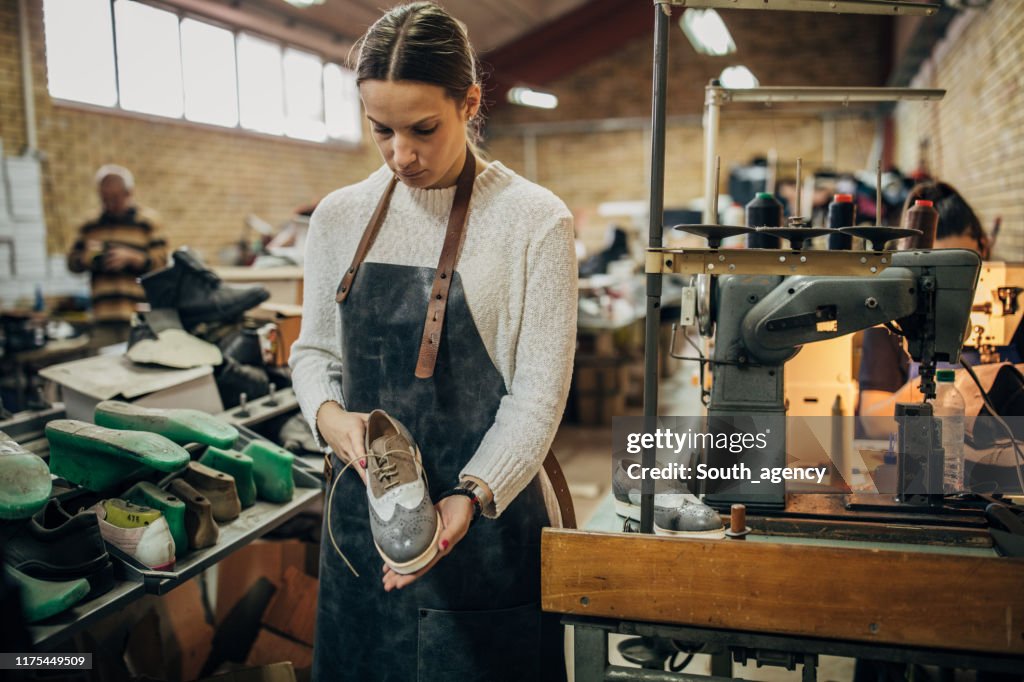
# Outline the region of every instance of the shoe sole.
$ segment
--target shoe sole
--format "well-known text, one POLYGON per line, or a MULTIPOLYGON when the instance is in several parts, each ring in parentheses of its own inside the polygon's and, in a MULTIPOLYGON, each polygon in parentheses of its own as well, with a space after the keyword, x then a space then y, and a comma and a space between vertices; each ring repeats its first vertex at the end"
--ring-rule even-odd
POLYGON ((725 528, 716 530, 702 531, 680 531, 665 529, 660 527, 655 524, 654 529, 656 535, 701 539, 725 539, 725 528))
POLYGON ((378 545, 376 540, 373 541, 373 546, 377 548, 377 552, 387 565, 396 573, 400 575, 408 575, 419 570, 431 562, 437 554, 437 541, 441 534, 441 515, 436 512, 433 512, 437 518, 437 529, 434 533, 434 537, 424 552, 414 559, 401 563, 397 563, 391 560, 378 545))

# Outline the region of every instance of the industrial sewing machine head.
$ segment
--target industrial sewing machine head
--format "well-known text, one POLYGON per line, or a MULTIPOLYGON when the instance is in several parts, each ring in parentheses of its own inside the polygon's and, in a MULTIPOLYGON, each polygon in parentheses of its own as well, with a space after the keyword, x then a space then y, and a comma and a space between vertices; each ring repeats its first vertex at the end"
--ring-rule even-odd
MULTIPOLYGON (((784 365, 805 344, 834 338, 884 323, 905 337, 911 358, 920 363, 921 389, 927 400, 935 397, 935 367, 937 362, 957 363, 969 326, 972 303, 981 262, 977 253, 965 250, 906 251, 790 251, 771 249, 651 249, 647 272, 698 273, 694 321, 704 335, 714 337, 714 350, 710 362, 713 380, 708 405, 708 419, 770 415, 785 417, 784 365)), ((920 468, 916 481, 941 476, 941 452, 919 442, 935 434, 900 429, 900 453, 923 454, 900 465, 920 468)), ((767 484, 754 492, 729 492, 707 495, 707 502, 719 506, 739 501, 755 507, 778 508, 784 506, 784 486, 767 484)), ((741 455, 750 466, 786 466, 785 439, 781 447, 741 455)), ((901 406, 896 414, 931 417, 930 403, 901 406)), ((915 420, 917 427, 933 420, 915 420)))

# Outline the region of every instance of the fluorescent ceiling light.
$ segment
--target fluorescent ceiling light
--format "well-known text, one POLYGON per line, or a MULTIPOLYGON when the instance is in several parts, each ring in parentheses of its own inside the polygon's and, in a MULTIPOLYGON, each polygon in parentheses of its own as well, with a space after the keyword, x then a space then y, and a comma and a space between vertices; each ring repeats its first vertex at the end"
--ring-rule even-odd
POLYGON ((534 90, 527 87, 514 87, 509 90, 507 96, 508 101, 514 104, 530 107, 546 109, 553 109, 557 107, 558 103, 558 98, 553 94, 534 90))
POLYGON ((736 52, 736 46, 724 22, 718 13, 713 9, 691 9, 685 10, 680 20, 680 26, 694 48, 698 53, 714 56, 723 56, 736 52))
POLYGON ((733 89, 744 89, 755 88, 759 86, 759 81, 749 69, 742 65, 726 67, 723 71, 720 76, 721 85, 726 88, 733 89))
POLYGON ((315 5, 320 5, 324 4, 325 0, 284 0, 289 4, 296 7, 301 8, 306 8, 315 5))

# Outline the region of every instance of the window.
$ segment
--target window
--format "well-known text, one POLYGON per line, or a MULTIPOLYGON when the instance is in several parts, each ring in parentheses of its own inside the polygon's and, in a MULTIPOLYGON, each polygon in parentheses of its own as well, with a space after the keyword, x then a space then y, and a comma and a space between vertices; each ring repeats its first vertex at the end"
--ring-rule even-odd
POLYGON ((111 107, 117 105, 117 89, 115 77, 111 9, 109 0, 46 0, 44 7, 45 35, 47 52, 48 87, 52 96, 92 104, 111 107))
POLYGON ((324 97, 323 64, 317 56, 296 50, 289 49, 285 51, 283 63, 286 88, 285 98, 287 121, 287 134, 293 137, 321 142, 327 138, 324 116, 324 97))
POLYGON ((342 68, 335 64, 327 64, 324 69, 325 117, 327 133, 330 137, 355 143, 360 142, 362 131, 361 106, 354 72, 342 68))
POLYGON ((118 77, 121 107, 128 110, 171 117, 181 117, 183 113, 179 19, 175 14, 128 0, 117 0, 114 4, 115 11, 118 77))
POLYGON ((181 43, 185 117, 191 121, 232 127, 239 124, 234 36, 232 32, 190 19, 184 19, 181 23, 181 43))
POLYGON ((242 33, 237 40, 239 95, 242 127, 266 133, 279 134, 284 133, 283 78, 281 66, 281 51, 279 45, 242 33))
POLYGON ((133 0, 44 0, 45 30, 49 92, 55 98, 226 127, 232 127, 312 141, 338 140, 356 144, 362 140, 362 121, 354 73, 336 64, 323 62, 319 56, 247 33, 233 31, 133 0))

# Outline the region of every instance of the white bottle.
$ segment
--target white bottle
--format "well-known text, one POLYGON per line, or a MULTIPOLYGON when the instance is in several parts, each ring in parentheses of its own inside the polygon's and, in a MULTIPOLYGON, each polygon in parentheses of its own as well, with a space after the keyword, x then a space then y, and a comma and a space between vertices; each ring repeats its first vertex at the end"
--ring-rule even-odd
POLYGON ((933 406, 933 415, 941 418, 942 438, 942 445, 945 452, 944 481, 944 494, 954 494, 964 492, 964 430, 965 402, 963 396, 955 387, 955 370, 937 370, 936 375, 937 390, 933 406))

